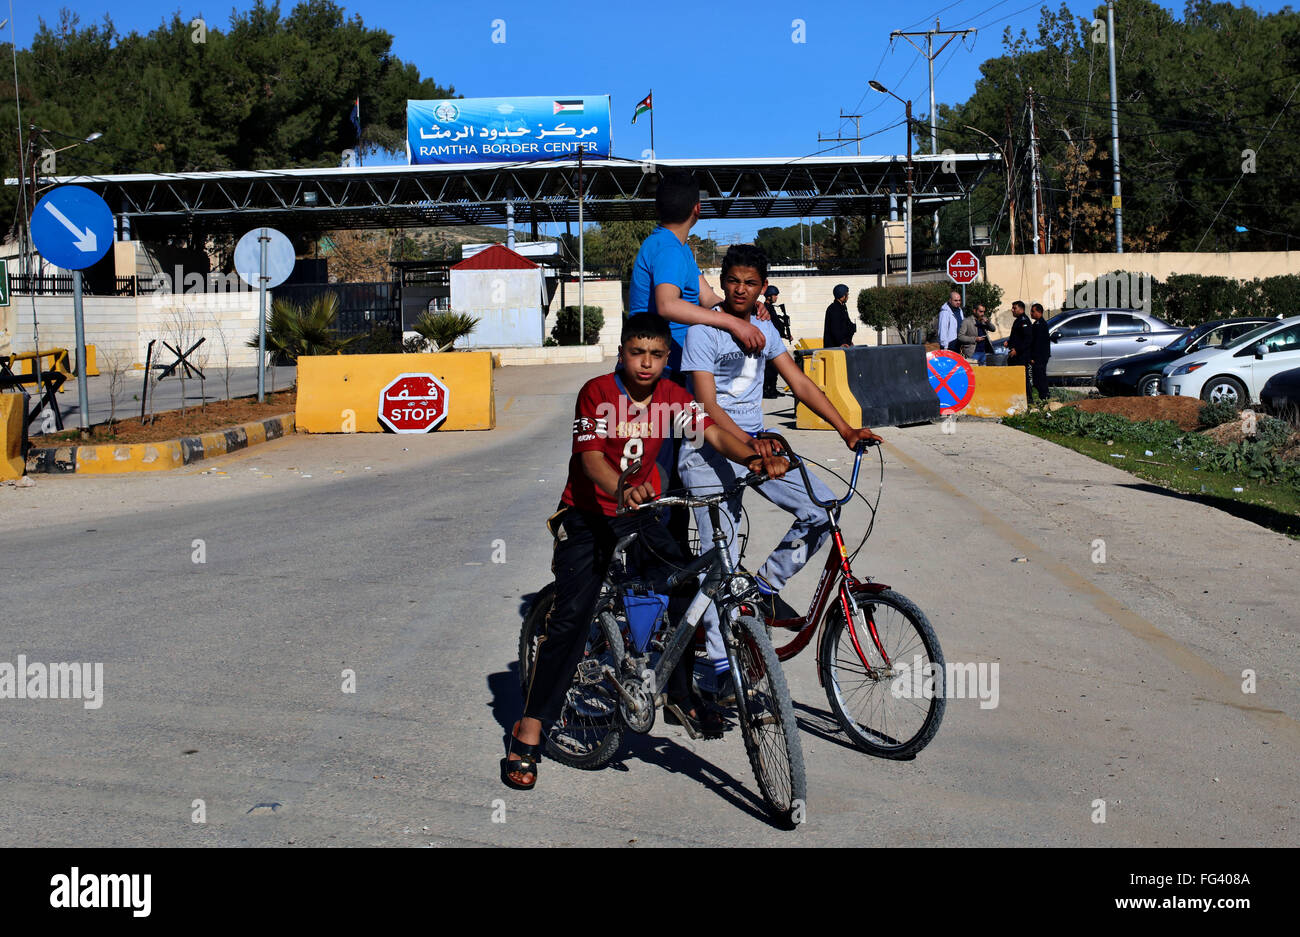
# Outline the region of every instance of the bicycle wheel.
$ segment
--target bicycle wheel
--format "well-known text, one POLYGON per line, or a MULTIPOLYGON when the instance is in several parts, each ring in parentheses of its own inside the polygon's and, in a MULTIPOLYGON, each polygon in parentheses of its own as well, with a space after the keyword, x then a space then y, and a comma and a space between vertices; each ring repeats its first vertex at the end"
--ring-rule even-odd
MULTIPOLYGON (((547 732, 545 740, 548 755, 557 762, 576 768, 592 770, 604 766, 616 753, 623 738, 623 728, 618 710, 618 693, 602 671, 606 663, 614 663, 603 634, 597 623, 593 622, 586 650, 572 678, 560 715, 547 732)), ((553 582, 539 592, 522 625, 519 646, 522 691, 527 697, 539 640, 555 599, 553 582)))
POLYGON ((820 650, 821 674, 830 707, 851 741, 866 752, 889 759, 909 759, 925 747, 938 731, 946 707, 944 661, 938 639, 924 614, 907 598, 890 590, 874 593, 863 590, 854 594, 859 606, 852 629, 847 628, 842 605, 837 598, 828 616, 820 650), (886 668, 868 625, 873 624, 881 646, 889 656, 891 666, 886 668), (933 693, 926 690, 926 677, 933 678, 933 693))
POLYGON ((759 788, 774 818, 788 823, 806 801, 806 782, 802 750, 792 705, 784 675, 767 635, 764 623, 755 617, 743 615, 730 625, 728 642, 734 657, 732 664, 737 687, 737 713, 748 756, 759 788))

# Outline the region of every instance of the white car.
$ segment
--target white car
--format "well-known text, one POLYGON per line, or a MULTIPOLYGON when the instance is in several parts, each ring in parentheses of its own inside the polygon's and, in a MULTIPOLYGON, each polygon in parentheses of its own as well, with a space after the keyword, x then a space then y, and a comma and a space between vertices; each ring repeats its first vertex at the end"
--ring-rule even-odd
POLYGON ((1229 401, 1243 408, 1258 397, 1267 380, 1275 374, 1300 366, 1300 315, 1259 326, 1218 348, 1209 348, 1175 360, 1163 369, 1161 383, 1162 393, 1200 398, 1209 402, 1229 401))

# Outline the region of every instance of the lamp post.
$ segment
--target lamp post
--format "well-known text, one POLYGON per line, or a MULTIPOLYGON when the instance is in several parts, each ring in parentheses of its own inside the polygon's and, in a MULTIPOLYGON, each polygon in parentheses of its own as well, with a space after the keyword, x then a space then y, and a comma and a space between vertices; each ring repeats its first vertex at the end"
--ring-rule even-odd
POLYGON ((53 149, 48 149, 38 155, 37 139, 51 134, 71 138, 70 135, 29 125, 31 135, 28 139, 29 158, 20 167, 20 186, 25 186, 27 181, 25 171, 28 161, 31 167, 31 197, 25 213, 25 228, 20 234, 24 237, 25 243, 20 245, 23 276, 30 276, 34 251, 30 230, 31 218, 38 195, 46 189, 51 188, 53 184, 40 186, 37 171, 37 158, 52 157, 61 152, 73 149, 84 144, 92 143, 103 137, 103 133, 97 131, 70 144, 53 149))
POLYGON ((912 121, 912 100, 904 100, 873 79, 868 84, 876 91, 890 95, 905 105, 907 142, 906 152, 907 168, 907 188, 905 240, 906 264, 906 285, 912 285, 912 228, 913 174, 911 129, 912 121))

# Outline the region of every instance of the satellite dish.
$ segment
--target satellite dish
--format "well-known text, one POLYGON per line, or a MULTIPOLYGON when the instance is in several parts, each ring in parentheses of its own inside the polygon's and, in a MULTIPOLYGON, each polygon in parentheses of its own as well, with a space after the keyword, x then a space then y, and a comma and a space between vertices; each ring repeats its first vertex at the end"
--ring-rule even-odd
POLYGON ((294 248, 288 238, 278 230, 266 227, 252 229, 239 239, 235 250, 234 261, 236 270, 240 277, 255 290, 261 286, 261 259, 262 237, 266 235, 266 288, 273 288, 284 282, 293 270, 296 259, 294 248))

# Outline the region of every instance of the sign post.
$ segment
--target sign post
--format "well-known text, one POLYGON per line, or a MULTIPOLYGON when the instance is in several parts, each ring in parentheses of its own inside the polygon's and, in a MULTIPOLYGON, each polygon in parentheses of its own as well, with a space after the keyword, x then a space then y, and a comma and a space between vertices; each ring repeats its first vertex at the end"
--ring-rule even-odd
MULTIPOLYGON (((112 242, 114 225, 111 210, 101 197, 89 189, 79 186, 61 186, 44 195, 36 206, 32 217, 31 232, 33 244, 40 254, 56 266, 73 271, 76 356, 75 368, 78 387, 79 427, 83 437, 89 433, 89 414, 84 327, 82 270, 98 262, 107 252, 112 242)), ((39 371, 39 361, 34 367, 39 371)))
POLYGON ((283 283, 292 271, 296 260, 294 249, 287 237, 276 229, 264 227, 251 230, 241 237, 236 246, 234 260, 237 273, 249 285, 259 289, 259 316, 258 403, 265 402, 266 291, 283 283))
POLYGON ((0 258, 0 307, 6 307, 10 305, 10 285, 7 264, 7 260, 0 258))

